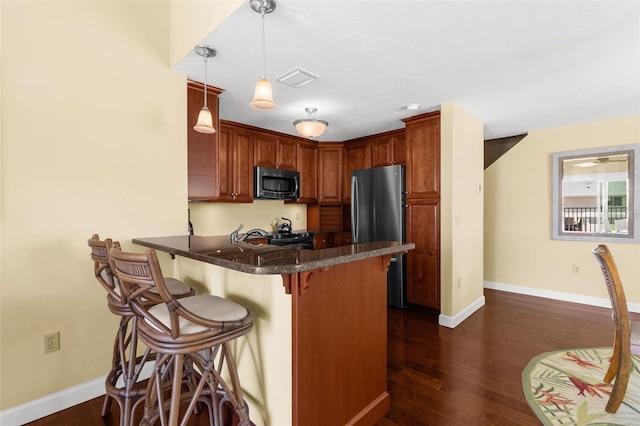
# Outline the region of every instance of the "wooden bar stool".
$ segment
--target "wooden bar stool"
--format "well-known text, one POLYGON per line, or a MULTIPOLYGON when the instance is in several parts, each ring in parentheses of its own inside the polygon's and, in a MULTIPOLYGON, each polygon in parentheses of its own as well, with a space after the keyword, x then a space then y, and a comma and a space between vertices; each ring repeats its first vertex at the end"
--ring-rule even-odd
POLYGON ((231 341, 248 333, 253 325, 251 313, 241 305, 213 295, 200 295, 176 299, 168 290, 166 281, 163 277, 155 250, 150 249, 143 253, 128 253, 112 247, 109 251, 115 273, 137 319, 138 338, 157 353, 154 370, 147 386, 144 417, 141 424, 146 425, 153 424, 159 417, 162 425, 185 425, 199 401, 208 405, 211 424, 221 425, 223 406, 229 401, 238 416, 240 426, 250 425, 248 408, 244 399, 230 345, 231 341), (199 380, 193 389, 183 390, 182 370, 186 358, 192 362, 199 380), (156 290, 163 302, 152 306, 145 302, 146 295, 152 290, 156 290), (180 421, 180 404, 188 401, 188 405, 180 421), (164 385, 168 376, 173 380, 169 393, 164 385), (224 367, 229 384, 222 376, 224 367))
MULTIPOLYGON (((108 249, 113 246, 119 247, 119 243, 110 239, 100 240, 98 234, 94 234, 88 241, 94 266, 95 275, 98 281, 107 292, 107 302, 109 310, 116 315, 120 315, 120 322, 114 343, 111 369, 105 381, 105 387, 106 393, 102 411, 102 417, 110 413, 112 400, 116 400, 120 407, 120 426, 126 426, 131 425, 135 408, 145 395, 146 389, 142 386, 135 387, 145 363, 155 359, 156 354, 147 347, 140 356, 138 352, 137 319, 131 310, 125 296, 122 291, 109 263, 108 249), (123 385, 117 384, 120 379, 123 385)), ((165 278, 170 292, 176 298, 195 295, 195 290, 175 278, 165 278)), ((153 304, 160 302, 158 294, 151 293, 150 299, 146 301, 153 304)))

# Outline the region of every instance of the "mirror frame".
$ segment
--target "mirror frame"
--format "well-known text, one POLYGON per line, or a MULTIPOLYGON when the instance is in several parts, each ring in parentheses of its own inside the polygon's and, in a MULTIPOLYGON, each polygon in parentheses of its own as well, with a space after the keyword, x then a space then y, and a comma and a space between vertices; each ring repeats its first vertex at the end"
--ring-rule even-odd
POLYGON ((640 143, 600 148, 558 152, 552 154, 552 185, 553 189, 552 202, 552 240, 629 243, 640 243, 640 221, 635 209, 640 208, 640 143), (585 157, 598 157, 618 155, 629 153, 628 171, 628 199, 627 206, 628 234, 606 233, 591 233, 587 232, 573 233, 564 231, 564 224, 562 206, 563 161, 585 157))

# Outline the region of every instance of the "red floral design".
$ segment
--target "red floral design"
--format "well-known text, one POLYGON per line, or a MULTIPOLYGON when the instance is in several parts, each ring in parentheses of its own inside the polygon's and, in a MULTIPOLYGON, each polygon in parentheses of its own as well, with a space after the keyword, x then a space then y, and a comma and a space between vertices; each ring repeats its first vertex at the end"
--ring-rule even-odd
POLYGON ((578 395, 585 396, 584 392, 587 391, 588 394, 592 396, 597 396, 602 398, 601 392, 605 394, 610 395, 611 392, 605 388, 611 387, 611 385, 606 383, 601 383, 594 385, 590 385, 577 378, 569 376, 568 378, 571 382, 579 391, 578 395))
POLYGON ((544 397, 541 401, 539 398, 536 402, 541 405, 549 405, 554 404, 559 410, 564 411, 559 405, 575 405, 575 403, 568 399, 558 394, 553 394, 549 392, 545 391, 541 389, 535 389, 539 392, 542 393, 544 397))
POLYGON ((565 360, 571 361, 575 362, 578 366, 586 368, 591 368, 600 369, 602 368, 598 366, 589 361, 585 360, 582 359, 575 354, 571 352, 567 352, 567 357, 564 357, 565 360))

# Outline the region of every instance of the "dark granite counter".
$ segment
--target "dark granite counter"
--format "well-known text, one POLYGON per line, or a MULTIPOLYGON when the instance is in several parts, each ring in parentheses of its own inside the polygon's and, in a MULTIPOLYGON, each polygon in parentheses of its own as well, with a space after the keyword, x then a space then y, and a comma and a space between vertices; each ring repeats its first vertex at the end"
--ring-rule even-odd
POLYGON ((267 244, 253 243, 249 240, 244 242, 232 243, 227 236, 184 236, 137 238, 132 239, 133 243, 168 253, 173 256, 177 255, 201 261, 230 269, 253 274, 289 274, 318 269, 384 255, 391 255, 409 251, 416 246, 412 243, 386 242, 378 242, 359 244, 316 250, 281 247, 267 244))

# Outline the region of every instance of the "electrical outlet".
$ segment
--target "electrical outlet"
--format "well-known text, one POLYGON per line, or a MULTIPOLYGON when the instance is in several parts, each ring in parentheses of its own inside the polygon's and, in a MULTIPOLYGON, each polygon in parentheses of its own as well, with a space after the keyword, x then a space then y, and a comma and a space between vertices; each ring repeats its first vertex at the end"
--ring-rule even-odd
POLYGON ((60 350, 60 332, 49 334, 44 336, 44 350, 45 354, 48 353, 60 350))
POLYGON ((575 265, 572 265, 572 272, 575 274, 579 274, 580 272, 580 267, 581 266, 573 264, 575 265))

